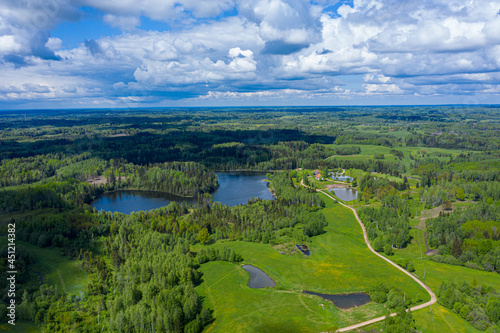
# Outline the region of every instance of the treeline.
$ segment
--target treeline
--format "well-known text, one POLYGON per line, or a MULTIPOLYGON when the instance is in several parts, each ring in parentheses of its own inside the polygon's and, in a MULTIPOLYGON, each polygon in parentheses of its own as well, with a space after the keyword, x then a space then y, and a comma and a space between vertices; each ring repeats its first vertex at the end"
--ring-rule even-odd
POLYGON ((470 268, 495 272, 500 272, 500 205, 492 203, 482 202, 463 210, 457 210, 451 213, 442 214, 436 218, 427 220, 428 241, 431 246, 439 249, 439 255, 430 257, 432 260, 457 265, 462 265, 470 268))
POLYGON ((17 158, 1 161, 0 166, 0 187, 14 186, 33 183, 55 176, 57 171, 58 170, 64 167, 84 160, 90 157, 90 154, 86 153, 68 157, 61 153, 53 153, 55 154, 44 155, 40 155, 22 158, 17 158))
POLYGON ((197 260, 199 264, 202 264, 211 261, 226 261, 234 263, 244 261, 241 255, 237 253, 232 249, 227 249, 225 248, 221 250, 212 248, 202 248, 196 255, 197 260))
POLYGON ((417 302, 422 300, 413 300, 403 293, 401 289, 394 287, 390 287, 380 282, 378 285, 374 286, 367 291, 372 301, 383 304, 389 309, 394 311, 398 314, 392 317, 387 316, 384 323, 385 328, 387 332, 415 332, 416 325, 409 307, 417 302))
MULTIPOLYGON (((474 135, 470 136, 466 135, 460 135, 449 133, 442 133, 434 135, 430 133, 413 133, 413 135, 408 136, 406 139, 407 146, 419 146, 436 147, 448 149, 459 149, 482 150, 480 151, 498 149, 498 142, 488 139, 492 136, 483 135, 479 136, 474 135)), ((493 130, 489 132, 493 134, 493 130)))
POLYGON ((477 329, 483 331, 490 329, 494 332, 499 330, 500 320, 500 293, 493 288, 488 286, 479 286, 474 279, 470 285, 464 281, 458 284, 451 282, 442 282, 437 293, 439 303, 456 313, 473 325, 477 329))
POLYGON ((301 226, 304 239, 323 233, 323 229, 327 224, 323 215, 316 211, 325 205, 321 198, 305 189, 294 187, 292 180, 286 172, 271 174, 271 187, 276 197, 275 200, 254 199, 249 201, 248 205, 240 205, 229 207, 216 202, 196 210, 188 218, 188 223, 198 225, 200 230, 206 229, 212 241, 222 239, 239 240, 268 243, 275 242, 274 231, 282 229, 294 228, 297 224, 301 226))
POLYGON ((388 201, 397 202, 401 203, 388 207, 385 206, 380 208, 368 207, 363 207, 357 211, 366 228, 368 236, 372 241, 372 245, 375 250, 379 252, 383 251, 388 255, 393 254, 393 248, 401 249, 407 246, 411 241, 409 219, 409 211, 400 215, 400 211, 405 211, 406 204, 401 202, 399 196, 394 195, 389 197, 388 201))
POLYGON ((397 193, 397 191, 403 191, 409 189, 409 184, 408 179, 404 176, 401 182, 392 181, 386 178, 376 177, 373 176, 368 173, 361 178, 359 182, 359 188, 362 193, 360 197, 362 201, 368 202, 372 197, 376 196, 380 200, 381 200, 397 193))
POLYGON ((96 158, 92 158, 87 160, 67 166, 58 171, 58 179, 76 178, 82 180, 92 180, 101 177, 105 178, 104 186, 106 190, 110 190, 122 188, 129 188, 149 190, 165 192, 181 196, 195 196, 199 194, 214 191, 218 186, 218 179, 213 171, 198 163, 192 162, 172 162, 149 164, 144 166, 127 163, 122 159, 112 160, 108 161, 96 158))
POLYGON ((107 191, 129 188, 144 190, 162 191, 181 196, 188 196, 197 198, 201 194, 213 191, 218 187, 218 179, 216 174, 202 165, 194 162, 172 162, 148 166, 139 166, 131 164, 122 164, 117 161, 108 162, 96 159, 90 159, 70 165, 70 170, 64 167, 61 174, 56 177, 60 180, 43 180, 34 184, 15 187, 8 187, 0 190, 0 210, 7 213, 16 211, 40 209, 44 208, 71 209, 85 204, 89 204, 95 199, 107 191), (105 175, 106 181, 93 185, 83 180, 94 172, 96 176, 105 175), (96 165, 96 169, 92 167, 88 165, 96 165), (77 176, 80 180, 73 178, 77 176))

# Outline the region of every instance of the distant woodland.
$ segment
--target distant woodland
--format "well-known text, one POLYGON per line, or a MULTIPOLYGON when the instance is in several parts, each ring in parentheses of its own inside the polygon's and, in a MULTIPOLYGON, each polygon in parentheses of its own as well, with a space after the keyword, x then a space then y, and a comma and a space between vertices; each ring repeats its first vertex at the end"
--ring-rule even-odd
MULTIPOLYGON (((253 108, 120 110, 61 110, 0 112, 0 234, 5 240, 8 223, 15 223, 17 240, 41 248, 49 249, 80 263, 88 278, 83 295, 73 295, 47 283, 34 258, 33 247, 17 246, 16 264, 20 273, 16 295, 18 319, 38 324, 42 332, 200 332, 214 321, 213 310, 205 306, 194 288, 201 283, 200 265, 209 261, 241 262, 244 258, 233 250, 192 252, 192 245, 239 241, 276 245, 288 242, 306 244, 315 236, 324 233, 327 224, 320 210, 326 205, 314 190, 299 185, 314 170, 338 171, 351 169, 355 179, 350 185, 358 190, 359 214, 365 225, 374 249, 390 256, 398 249, 406 248, 412 242, 410 221, 421 211, 442 207, 442 211, 427 220, 428 245, 437 252, 429 260, 483 271, 500 272, 500 110, 492 106, 462 107, 418 107, 253 108), (211 195, 219 186, 216 171, 247 170, 268 172, 269 187, 275 196, 273 201, 254 199, 247 204, 230 207, 213 202, 211 195), (94 210, 90 204, 105 193, 121 189, 150 190, 197 199, 194 205, 174 203, 159 209, 127 215, 94 210), (381 150, 371 155, 362 155, 366 146, 381 150)), ((440 302, 483 331, 499 323, 499 291, 466 284, 457 286, 444 284, 439 289, 440 302)), ((7 288, 7 251, 2 242, 0 288, 7 288)), ((0 300, 0 322, 7 321, 7 297, 0 300)), ((403 312, 401 321, 392 322, 393 332, 409 323, 403 312)), ((381 286, 378 296, 385 300, 392 291, 381 286)), ((404 267, 410 270, 413 263, 403 262, 404 267)))

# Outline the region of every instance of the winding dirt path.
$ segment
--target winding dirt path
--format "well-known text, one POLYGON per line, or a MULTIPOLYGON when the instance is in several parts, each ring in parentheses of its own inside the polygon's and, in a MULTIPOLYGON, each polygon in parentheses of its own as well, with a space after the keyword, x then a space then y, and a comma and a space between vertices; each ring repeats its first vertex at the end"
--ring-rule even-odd
MULTIPOLYGON (((328 193, 322 190, 315 190, 324 194, 333 200, 337 201, 341 205, 351 210, 362 229, 365 242, 368 247, 370 251, 402 272, 407 275, 415 281, 425 289, 429 294, 431 298, 428 302, 415 306, 409 309, 409 310, 413 311, 425 308, 437 302, 437 298, 434 292, 425 284, 412 274, 390 260, 380 254, 373 249, 369 242, 365 227, 354 208, 343 203, 332 196, 328 193)), ((373 319, 356 324, 346 327, 338 329, 337 332, 345 332, 356 329, 378 322, 385 320, 386 316, 382 316, 373 319)), ((396 316, 396 313, 391 313, 390 316, 396 316)), ((305 186, 302 179, 301 184, 305 186)))

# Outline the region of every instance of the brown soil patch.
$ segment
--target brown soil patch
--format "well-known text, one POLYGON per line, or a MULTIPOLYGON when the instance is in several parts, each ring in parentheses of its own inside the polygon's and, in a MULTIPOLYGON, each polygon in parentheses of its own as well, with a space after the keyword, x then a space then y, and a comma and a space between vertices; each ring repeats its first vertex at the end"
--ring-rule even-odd
MULTIPOLYGON (((106 177, 100 176, 92 178, 85 180, 90 184, 95 185, 106 184, 107 182, 107 181, 106 177)), ((128 177, 123 176, 122 177, 118 177, 122 180, 126 179, 128 177)))

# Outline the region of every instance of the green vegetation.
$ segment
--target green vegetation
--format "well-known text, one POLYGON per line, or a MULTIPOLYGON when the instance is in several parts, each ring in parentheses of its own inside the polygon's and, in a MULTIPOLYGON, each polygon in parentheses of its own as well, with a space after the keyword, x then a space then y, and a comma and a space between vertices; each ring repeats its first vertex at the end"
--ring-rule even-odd
MULTIPOLYGON (((472 332, 496 326, 500 260, 499 220, 500 194, 500 119, 497 107, 393 107, 134 110, 99 110, 28 112, 3 112, 0 116, 0 192, 1 288, 5 290, 7 224, 16 223, 16 269, 20 272, 16 297, 18 331, 66 332, 71 331, 163 331, 167 332, 284 331, 319 332, 350 325, 395 311, 400 314, 372 327, 392 331, 455 331, 472 332), (245 205, 229 207, 213 202, 210 194, 219 187, 215 171, 246 170, 269 171, 269 187, 276 199, 271 202, 256 198, 245 205), (130 214, 98 212, 88 205, 103 193, 122 189, 154 190, 197 199, 195 205, 173 203, 157 210, 130 214), (357 189, 360 199, 349 202, 357 210, 366 227, 372 247, 427 283, 437 293, 440 289, 446 300, 454 298, 454 304, 437 305, 407 315, 402 309, 429 300, 429 295, 407 276, 373 255, 366 247, 361 230, 351 211, 314 190, 345 185, 357 189), (328 293, 370 292, 373 302, 345 312, 316 296, 304 295, 301 290, 328 293), (241 262, 261 268, 276 282, 276 288, 249 289, 248 275, 240 266, 241 262), (353 176, 352 183, 329 179, 329 173, 353 176), (297 249, 299 243, 312 251, 308 258, 297 249), (459 289, 473 283, 486 288, 459 289), (455 285, 461 294, 448 295, 455 285), (323 179, 315 180, 315 170, 319 171, 323 179)), ((0 309, 3 314, 8 298, 2 295, 0 309)))

